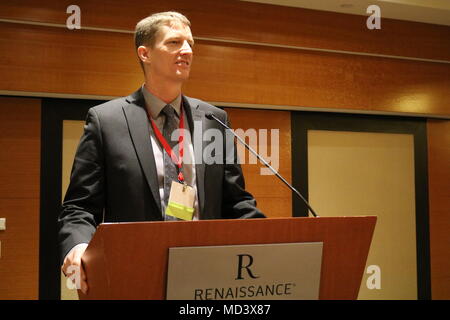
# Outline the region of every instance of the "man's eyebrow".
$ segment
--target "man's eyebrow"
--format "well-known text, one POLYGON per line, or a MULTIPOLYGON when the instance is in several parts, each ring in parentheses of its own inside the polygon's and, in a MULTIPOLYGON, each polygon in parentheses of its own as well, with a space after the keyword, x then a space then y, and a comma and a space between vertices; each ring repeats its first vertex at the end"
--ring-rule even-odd
POLYGON ((168 40, 179 40, 183 39, 183 36, 182 36, 175 35, 171 36, 165 39, 168 40))
MULTIPOLYGON (((171 36, 167 38, 166 41, 181 40, 185 37, 179 36, 171 36)), ((191 45, 194 45, 195 42, 193 38, 190 38, 186 39, 191 45)))
POLYGON ((181 39, 181 36, 171 36, 167 38, 166 37, 166 41, 174 40, 178 40, 181 39))

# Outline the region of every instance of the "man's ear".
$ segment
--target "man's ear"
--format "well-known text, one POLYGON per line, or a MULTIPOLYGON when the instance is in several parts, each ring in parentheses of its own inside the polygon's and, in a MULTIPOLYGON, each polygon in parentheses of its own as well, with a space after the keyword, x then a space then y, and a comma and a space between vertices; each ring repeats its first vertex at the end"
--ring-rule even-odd
POLYGON ((137 54, 140 60, 144 63, 149 63, 150 61, 150 50, 148 47, 144 46, 139 46, 137 49, 137 54))

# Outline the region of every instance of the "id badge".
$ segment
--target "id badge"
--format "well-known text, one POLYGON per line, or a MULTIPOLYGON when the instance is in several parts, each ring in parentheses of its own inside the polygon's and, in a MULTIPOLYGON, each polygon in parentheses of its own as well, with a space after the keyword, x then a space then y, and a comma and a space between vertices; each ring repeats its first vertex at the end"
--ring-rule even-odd
POLYGON ((194 212, 195 190, 191 187, 185 184, 180 183, 175 181, 172 181, 168 203, 165 214, 183 220, 192 220, 194 212))

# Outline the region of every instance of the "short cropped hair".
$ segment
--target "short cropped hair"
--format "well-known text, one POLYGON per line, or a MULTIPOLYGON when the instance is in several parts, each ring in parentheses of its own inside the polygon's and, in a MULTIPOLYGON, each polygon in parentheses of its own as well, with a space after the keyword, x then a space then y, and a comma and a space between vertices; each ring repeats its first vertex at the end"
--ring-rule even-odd
POLYGON ((135 44, 136 49, 142 45, 153 47, 155 43, 157 34, 160 29, 162 25, 169 25, 173 22, 180 22, 188 27, 192 26, 190 22, 183 14, 177 12, 169 11, 167 12, 155 13, 143 19, 137 23, 134 36, 135 44))

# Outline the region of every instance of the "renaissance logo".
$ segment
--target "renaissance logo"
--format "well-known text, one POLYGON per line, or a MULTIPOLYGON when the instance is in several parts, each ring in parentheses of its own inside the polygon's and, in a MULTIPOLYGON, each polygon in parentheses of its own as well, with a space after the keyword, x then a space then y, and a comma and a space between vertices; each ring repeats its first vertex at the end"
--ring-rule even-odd
MULTIPOLYGON (((296 284, 292 282, 285 283, 276 283, 260 285, 241 286, 231 287, 195 289, 194 292, 194 300, 209 300, 232 299, 264 298, 271 298, 274 296, 284 296, 292 294, 292 289, 296 284)), ((238 254, 236 278, 234 280, 244 280, 244 272, 246 272, 248 277, 254 279, 261 278, 250 269, 254 262, 253 256, 249 254, 238 254)))
POLYGON ((294 243, 251 245, 240 245, 205 247, 188 247, 170 248, 166 298, 171 300, 285 300, 318 299, 320 280, 321 260, 323 243, 294 243))
POLYGON ((194 300, 212 300, 235 299, 241 299, 256 298, 254 299, 268 298, 272 299, 276 296, 288 296, 292 294, 292 289, 297 284, 288 282, 289 283, 282 283, 261 285, 253 286, 255 285, 248 286, 220 288, 195 289, 194 294, 194 300))

